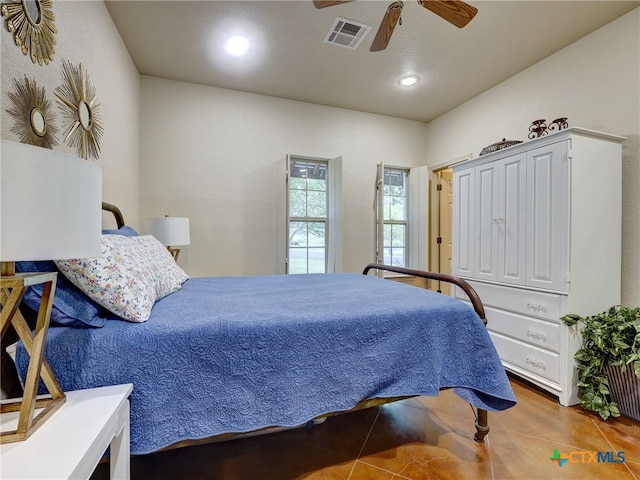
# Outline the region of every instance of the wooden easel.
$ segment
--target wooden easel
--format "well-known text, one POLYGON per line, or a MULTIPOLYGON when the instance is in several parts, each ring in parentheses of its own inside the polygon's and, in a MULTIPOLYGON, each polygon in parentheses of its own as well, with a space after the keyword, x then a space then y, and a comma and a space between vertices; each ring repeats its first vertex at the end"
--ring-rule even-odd
POLYGON ((1 444, 16 442, 25 440, 64 404, 66 397, 59 384, 44 355, 46 340, 55 291, 57 273, 24 273, 16 274, 12 271, 3 271, 3 275, 0 279, 1 333, 2 338, 12 324, 30 357, 24 388, 24 393, 22 399, 13 399, 1 405, 1 413, 19 412, 17 429, 1 433, 1 444), (18 308, 28 286, 43 284, 43 291, 35 329, 32 333, 25 319, 18 308), (42 379, 52 398, 36 398, 40 379, 42 379), (42 409, 35 417, 34 413, 36 409, 42 409))

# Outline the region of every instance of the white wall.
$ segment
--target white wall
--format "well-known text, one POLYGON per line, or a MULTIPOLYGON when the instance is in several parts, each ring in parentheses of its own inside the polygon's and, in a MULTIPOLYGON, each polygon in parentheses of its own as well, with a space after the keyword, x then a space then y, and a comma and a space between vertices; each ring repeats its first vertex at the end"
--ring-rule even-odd
POLYGON ((57 31, 55 53, 52 61, 47 65, 33 64, 14 43, 13 36, 6 28, 4 16, 2 17, 0 62, 2 93, 0 100, 0 134, 3 139, 19 141, 19 137, 11 131, 15 119, 5 111, 12 106, 7 92, 15 90, 13 78, 23 82, 24 75, 35 80, 39 88, 44 86, 46 96, 51 103, 59 133, 57 150, 78 156, 77 152, 65 143, 62 134, 66 124, 63 120, 62 111, 58 106, 54 91, 62 83, 62 58, 75 65, 82 63, 96 91, 104 133, 100 145, 101 153, 97 163, 103 170, 103 198, 119 205, 126 217, 133 225, 137 225, 139 209, 138 198, 138 141, 140 92, 139 75, 103 2, 94 0, 90 1, 53 1, 53 9, 57 31))
MULTIPOLYGON (((380 161, 412 167, 428 162, 433 166, 477 152, 487 145, 503 139, 525 139, 532 119, 568 116, 570 124, 626 136, 623 165, 623 303, 640 305, 640 12, 639 8, 426 125, 385 117, 139 76, 102 1, 54 1, 57 28, 55 57, 49 65, 34 65, 16 46, 2 19, 0 68, 2 91, 0 99, 0 138, 14 140, 7 92, 13 89, 13 78, 33 77, 53 103, 60 129, 63 124, 53 91, 61 84, 61 59, 84 65, 96 89, 105 131, 97 164, 103 169, 103 199, 119 204, 131 226, 141 228, 144 217, 166 214, 191 216, 193 244, 181 253, 180 263, 192 275, 238 275, 282 272, 284 259, 284 158, 287 153, 323 157, 343 156, 345 201, 344 271, 359 271, 373 256, 373 194, 374 164, 380 161)), ((76 153, 61 140, 56 150, 76 153)))
POLYGON ((141 84, 140 218, 165 215, 190 217, 192 244, 181 251, 179 263, 191 275, 246 275, 284 273, 285 241, 285 158, 287 153, 322 158, 343 157, 344 224, 343 235, 343 271, 360 272, 374 257, 374 215, 373 211, 376 163, 383 161, 389 164, 411 167, 425 164, 426 124, 334 108, 143 76, 141 84))
MULTIPOLYGON (((623 192, 622 303, 632 306, 640 306, 640 7, 433 121, 427 126, 427 161, 429 165, 438 165, 472 153, 475 158, 484 147, 503 139, 526 140, 529 126, 533 120, 567 117, 570 125, 603 131, 627 137, 623 147, 623 192)), ((607 192, 593 192, 603 196, 607 192)))

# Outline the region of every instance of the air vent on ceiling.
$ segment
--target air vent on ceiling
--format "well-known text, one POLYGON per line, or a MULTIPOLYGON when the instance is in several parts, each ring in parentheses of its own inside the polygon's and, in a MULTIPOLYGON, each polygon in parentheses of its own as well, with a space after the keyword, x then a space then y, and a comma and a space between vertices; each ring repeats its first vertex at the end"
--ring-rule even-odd
POLYGON ((371 30, 371 26, 345 19, 346 18, 337 17, 323 42, 326 43, 350 49, 356 49, 367 34, 371 30))

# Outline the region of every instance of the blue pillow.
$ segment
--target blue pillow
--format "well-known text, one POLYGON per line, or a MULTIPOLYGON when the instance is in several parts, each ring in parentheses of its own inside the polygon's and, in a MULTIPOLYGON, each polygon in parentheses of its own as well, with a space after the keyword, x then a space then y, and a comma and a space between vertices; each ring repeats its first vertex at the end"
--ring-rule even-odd
POLYGON ((102 230, 102 234, 116 234, 125 236, 129 237, 138 236, 138 233, 132 227, 125 225, 124 226, 118 229, 110 229, 102 230))
MULTIPOLYGON (((25 261, 16 263, 16 272, 58 272, 54 302, 51 315, 51 321, 60 325, 78 327, 103 327, 108 318, 119 318, 108 311, 88 297, 59 271, 53 261, 25 261)), ((34 311, 38 311, 43 291, 43 284, 28 287, 23 298, 23 302, 34 311)), ((101 234, 116 234, 130 237, 139 235, 132 227, 126 225, 118 229, 103 230, 101 234)))
MULTIPOLYGON (((16 272, 58 272, 54 302, 51 314, 51 321, 60 325, 78 327, 102 327, 106 323, 108 312, 88 297, 60 273, 53 261, 25 261, 16 263, 16 272)), ((23 302, 34 311, 38 311, 44 286, 40 284, 31 286, 27 290, 23 298, 23 302)))

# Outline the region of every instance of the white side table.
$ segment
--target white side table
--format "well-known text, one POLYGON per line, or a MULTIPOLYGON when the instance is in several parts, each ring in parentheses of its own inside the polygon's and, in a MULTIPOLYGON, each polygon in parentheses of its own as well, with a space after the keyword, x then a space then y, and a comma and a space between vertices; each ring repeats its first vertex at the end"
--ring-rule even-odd
MULTIPOLYGON (((128 480, 130 477, 129 410, 128 398, 134 386, 130 384, 66 392, 66 403, 25 441, 0 445, 0 479, 88 479, 104 454, 106 449, 110 446, 110 459, 111 479, 128 480)), ((2 414, 0 422, 3 430, 15 429, 18 419, 18 412, 2 414)))

